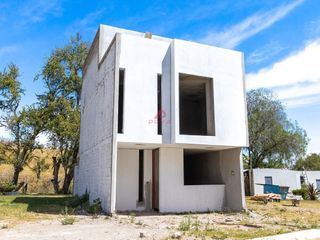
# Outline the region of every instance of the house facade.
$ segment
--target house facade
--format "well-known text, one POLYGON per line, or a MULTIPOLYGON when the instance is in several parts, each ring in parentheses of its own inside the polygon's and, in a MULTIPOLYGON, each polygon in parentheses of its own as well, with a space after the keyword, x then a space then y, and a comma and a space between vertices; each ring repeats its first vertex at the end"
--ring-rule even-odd
POLYGON ((245 186, 246 190, 246 195, 264 194, 264 188, 263 184, 270 184, 289 187, 289 193, 296 189, 301 189, 302 184, 312 184, 320 190, 320 171, 300 171, 284 169, 276 169, 268 168, 262 169, 256 168, 258 169, 247 170, 244 171, 245 186))
POLYGON ((156 210, 162 212, 172 212, 228 210, 238 211, 245 208, 241 152, 241 148, 248 145, 248 138, 245 95, 243 54, 239 52, 182 40, 164 38, 147 33, 136 32, 104 25, 100 25, 87 57, 84 68, 81 101, 80 159, 75 171, 74 193, 80 195, 88 191, 91 201, 99 198, 105 211, 111 213, 115 211, 143 211, 156 210))

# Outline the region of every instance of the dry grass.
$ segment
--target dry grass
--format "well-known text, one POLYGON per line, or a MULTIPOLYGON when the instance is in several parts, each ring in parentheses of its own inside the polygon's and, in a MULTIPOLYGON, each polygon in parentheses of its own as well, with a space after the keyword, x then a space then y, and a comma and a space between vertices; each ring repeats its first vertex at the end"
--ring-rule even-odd
MULTIPOLYGON (((292 206, 290 201, 283 201, 279 203, 269 203, 265 206, 262 202, 258 202, 247 199, 247 205, 249 212, 237 213, 221 213, 185 214, 172 214, 166 215, 158 214, 148 215, 147 213, 125 214, 120 214, 112 217, 112 221, 116 224, 119 229, 125 229, 131 227, 145 229, 149 231, 157 231, 160 226, 167 231, 181 231, 184 235, 182 239, 189 239, 189 237, 197 239, 249 239, 259 237, 272 235, 306 229, 316 228, 320 228, 320 201, 301 201, 300 205, 296 207, 292 206)), ((56 220, 60 219, 67 203, 72 198, 69 196, 45 195, 23 195, 19 196, 0 196, 0 220, 10 225, 17 223, 50 219, 56 220)), ((71 212, 70 219, 66 222, 70 224, 74 218, 71 212)))
MULTIPOLYGON (((42 172, 39 179, 36 178, 36 173, 30 169, 34 167, 36 159, 32 161, 28 164, 31 168, 25 166, 23 171, 20 174, 19 178, 19 182, 23 182, 28 183, 28 193, 36 193, 49 194, 53 193, 53 186, 51 182, 52 176, 52 156, 57 155, 56 151, 49 149, 44 149, 40 150, 38 149, 33 152, 33 155, 41 159, 45 159, 46 163, 49 166, 47 170, 42 172)), ((13 174, 13 166, 8 164, 0 164, 0 182, 5 181, 11 181, 13 174)), ((63 177, 63 170, 64 169, 60 168, 59 178, 63 177)))
POLYGON ((209 222, 209 224, 201 224, 197 228, 193 227, 192 219, 189 228, 185 233, 187 235, 199 237, 203 239, 209 238, 212 239, 223 239, 227 238, 236 239, 249 239, 257 237, 267 236, 290 232, 300 230, 316 228, 320 228, 320 201, 301 201, 300 205, 296 207, 292 206, 291 201, 282 201, 279 203, 269 203, 266 205, 261 202, 259 202, 247 199, 247 207, 250 212, 248 213, 244 213, 240 216, 235 214, 230 214, 227 222, 220 221, 213 224, 209 222))

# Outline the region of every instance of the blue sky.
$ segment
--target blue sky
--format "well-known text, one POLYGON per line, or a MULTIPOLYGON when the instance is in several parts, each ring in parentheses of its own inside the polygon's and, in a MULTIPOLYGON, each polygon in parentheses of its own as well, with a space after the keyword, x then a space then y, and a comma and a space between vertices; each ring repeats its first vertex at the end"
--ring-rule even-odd
MULTIPOLYGON (((26 1, 2 0, 0 4, 0 69, 3 70, 8 63, 13 62, 20 66, 22 86, 27 90, 23 100, 23 104, 29 104, 35 101, 35 93, 43 91, 41 82, 33 82, 34 77, 40 70, 42 65, 53 49, 64 44, 75 32, 80 32, 85 40, 92 41, 97 28, 100 23, 121 27, 144 32, 149 31, 154 34, 174 38, 178 38, 195 41, 238 50, 245 52, 246 74, 246 84, 248 89, 263 87, 271 88, 286 105, 288 115, 307 131, 310 141, 308 152, 320 152, 320 5, 318 0, 280 0, 203 1, 196 0, 190 1, 90 1, 24 0, 26 1)), ((5 134, 0 128, 0 137, 5 134)))

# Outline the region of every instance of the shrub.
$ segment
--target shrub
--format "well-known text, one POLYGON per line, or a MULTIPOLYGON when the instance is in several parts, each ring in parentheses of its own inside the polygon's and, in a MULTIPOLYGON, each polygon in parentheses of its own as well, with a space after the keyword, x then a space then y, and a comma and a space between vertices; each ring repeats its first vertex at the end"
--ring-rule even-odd
POLYGON ((318 198, 319 193, 320 195, 320 189, 316 188, 313 183, 312 184, 308 184, 307 191, 307 193, 308 199, 313 200, 317 200, 318 198))
POLYGON ((75 217, 71 216, 67 216, 61 219, 61 224, 64 225, 72 225, 75 221, 75 217))
POLYGON ((98 198, 94 200, 92 205, 90 205, 88 209, 88 213, 96 215, 100 213, 101 213, 102 209, 101 204, 101 202, 99 198, 98 198))
POLYGON ((70 214, 74 214, 74 209, 71 209, 66 206, 65 207, 63 211, 62 209, 62 213, 63 217, 60 221, 62 225, 72 225, 75 221, 75 217, 71 216, 70 215, 70 214))
POLYGON ((79 196, 78 195, 73 197, 67 204, 68 207, 74 208, 78 208, 78 207, 82 208, 89 203, 89 197, 88 193, 83 194, 85 195, 79 196))
POLYGON ((12 192, 15 188, 16 189, 17 186, 11 182, 3 182, 1 183, 0 184, 0 193, 8 192, 12 192))
POLYGON ((189 216, 183 220, 180 224, 179 226, 179 230, 184 231, 189 231, 191 227, 191 217, 189 216))
POLYGON ((74 196, 71 200, 66 203, 66 207, 68 207, 77 210, 83 210, 88 213, 96 215, 102 212, 102 208, 100 199, 99 198, 94 200, 92 205, 91 203, 90 205, 89 198, 89 194, 87 193, 83 194, 85 195, 79 196, 74 196))
POLYGON ((293 191, 291 192, 295 195, 299 195, 303 197, 302 198, 306 200, 308 198, 308 194, 306 193, 308 193, 308 189, 304 187, 300 189, 291 190, 293 191))

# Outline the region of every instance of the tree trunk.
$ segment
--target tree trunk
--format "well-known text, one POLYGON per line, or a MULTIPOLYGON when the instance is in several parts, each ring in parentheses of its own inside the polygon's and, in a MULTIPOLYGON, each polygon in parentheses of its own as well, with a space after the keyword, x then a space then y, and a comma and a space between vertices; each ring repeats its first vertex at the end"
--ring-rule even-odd
POLYGON ((24 169, 18 166, 14 166, 14 172, 12 182, 15 186, 16 185, 18 184, 19 176, 20 172, 24 169))
POLYGON ((66 171, 69 169, 65 169, 65 176, 62 190, 64 194, 68 194, 69 192, 70 186, 74 176, 74 166, 72 166, 74 165, 70 166, 69 171, 66 171))
POLYGON ((51 180, 53 185, 54 191, 56 194, 59 193, 59 171, 61 163, 61 162, 60 158, 58 161, 56 157, 52 157, 53 161, 53 179, 51 180))

